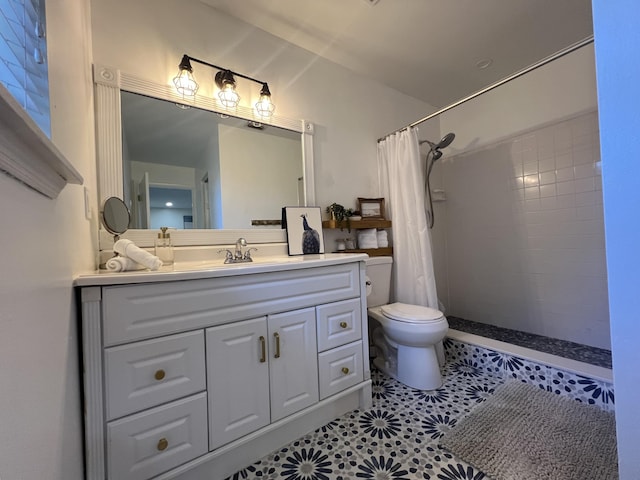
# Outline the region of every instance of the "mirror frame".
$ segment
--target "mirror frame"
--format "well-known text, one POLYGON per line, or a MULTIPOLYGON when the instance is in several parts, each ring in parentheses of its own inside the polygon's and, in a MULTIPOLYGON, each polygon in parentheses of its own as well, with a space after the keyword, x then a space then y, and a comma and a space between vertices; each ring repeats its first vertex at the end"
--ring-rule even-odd
MULTIPOLYGON (((123 198, 122 132, 121 111, 121 90, 190 106, 217 113, 225 113, 214 99, 198 95, 192 102, 186 101, 169 85, 163 85, 141 79, 108 66, 93 64, 95 99, 96 145, 98 198, 100 205, 106 198, 113 197, 123 198)), ((179 230, 171 233, 175 245, 208 245, 231 244, 239 237, 244 237, 252 243, 286 242, 286 232, 281 229, 264 229, 257 228, 244 230, 208 229, 179 230)), ((274 115, 269 121, 259 120, 263 123, 299 132, 301 136, 304 184, 305 206, 313 206, 315 202, 314 160, 313 147, 314 124, 304 120, 297 120, 274 115)), ((140 246, 152 246, 157 232, 153 230, 130 229, 126 235, 140 246)), ((251 108, 239 105, 232 116, 257 121, 251 108)), ((100 250, 111 249, 113 239, 101 226, 99 246, 100 250)))

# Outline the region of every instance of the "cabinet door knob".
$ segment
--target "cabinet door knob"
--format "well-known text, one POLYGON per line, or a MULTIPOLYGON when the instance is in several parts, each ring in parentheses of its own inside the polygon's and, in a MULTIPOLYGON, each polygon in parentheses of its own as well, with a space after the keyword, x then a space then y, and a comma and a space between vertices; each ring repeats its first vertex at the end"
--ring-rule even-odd
POLYGON ((157 448, 160 451, 164 451, 168 446, 168 442, 166 438, 162 438, 158 441, 157 448))
POLYGON ((349 371, 350 371, 348 367, 343 367, 341 370, 344 375, 345 373, 345 375, 349 373, 349 371))
POLYGON ((154 375, 154 378, 159 381, 164 379, 166 374, 164 370, 162 369, 160 369, 156 371, 154 375))
POLYGON ((339 323, 340 327, 344 329, 348 327, 348 326, 347 322, 343 322, 345 321, 339 323))
POLYGON ((280 336, 278 332, 274 333, 275 343, 275 351, 274 358, 280 358, 280 336))
POLYGON ((260 363, 265 363, 266 361, 266 341, 264 336, 260 336, 259 339, 261 346, 261 354, 260 363))

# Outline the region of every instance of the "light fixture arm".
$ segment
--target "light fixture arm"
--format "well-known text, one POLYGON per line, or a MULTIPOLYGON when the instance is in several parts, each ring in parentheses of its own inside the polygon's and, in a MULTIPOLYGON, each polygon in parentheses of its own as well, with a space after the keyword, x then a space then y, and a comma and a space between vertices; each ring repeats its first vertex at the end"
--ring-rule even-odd
POLYGON ((228 72, 234 76, 246 79, 262 85, 266 85, 266 82, 256 79, 251 77, 228 69, 190 56, 184 53, 182 61, 180 65, 182 66, 186 58, 187 62, 191 61, 207 66, 211 67, 222 72, 228 72))

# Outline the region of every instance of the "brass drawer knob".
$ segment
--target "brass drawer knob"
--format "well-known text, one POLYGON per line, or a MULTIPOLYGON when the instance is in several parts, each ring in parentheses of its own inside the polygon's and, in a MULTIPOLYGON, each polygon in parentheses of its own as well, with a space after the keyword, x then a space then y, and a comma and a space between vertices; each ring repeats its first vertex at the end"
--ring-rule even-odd
POLYGON ((348 369, 350 368, 345 367, 344 366, 341 370, 344 375, 348 374, 350 370, 348 369))
POLYGON ((154 375, 154 378, 159 381, 164 379, 166 375, 165 371, 162 369, 160 369, 156 371, 154 375))
POLYGON ((344 329, 348 327, 348 326, 347 322, 340 322, 340 327, 344 329))
POLYGON ((164 451, 168 446, 168 442, 166 438, 162 438, 158 441, 157 448, 160 451, 164 451))

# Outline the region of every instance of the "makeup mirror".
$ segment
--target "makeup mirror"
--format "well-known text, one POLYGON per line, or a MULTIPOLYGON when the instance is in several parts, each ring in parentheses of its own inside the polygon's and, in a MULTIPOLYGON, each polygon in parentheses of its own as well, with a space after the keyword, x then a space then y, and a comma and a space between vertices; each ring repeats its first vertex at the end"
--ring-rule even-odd
POLYGON ((126 205, 120 198, 114 197, 109 197, 104 202, 102 206, 100 218, 104 228, 115 237, 113 241, 116 241, 120 235, 124 233, 128 230, 130 222, 130 212, 126 205))

